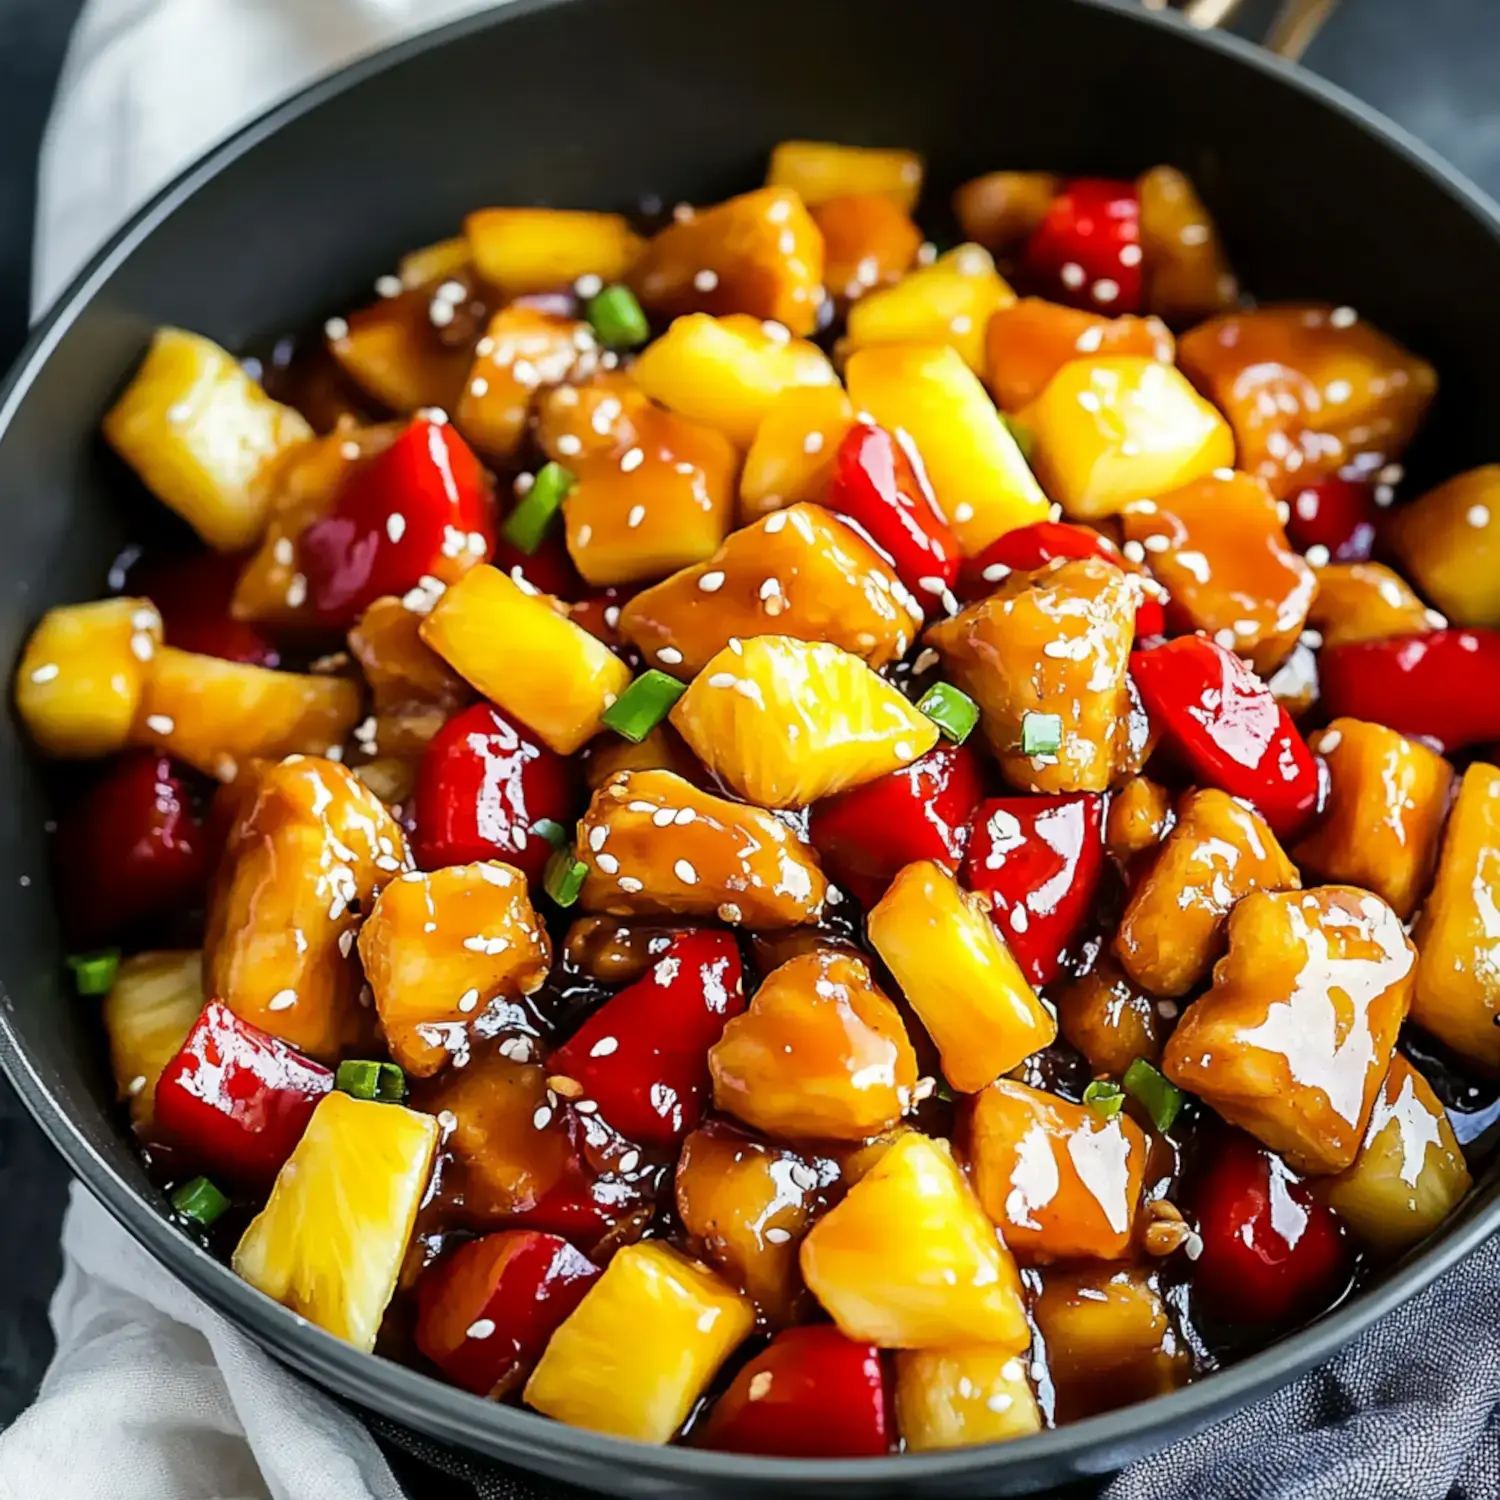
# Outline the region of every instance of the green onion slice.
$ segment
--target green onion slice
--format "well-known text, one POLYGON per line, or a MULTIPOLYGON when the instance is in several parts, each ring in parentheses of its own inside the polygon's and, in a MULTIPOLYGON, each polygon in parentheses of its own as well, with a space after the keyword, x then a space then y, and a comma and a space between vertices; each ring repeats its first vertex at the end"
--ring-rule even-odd
POLYGON ((170 1201, 175 1211, 184 1218, 206 1228, 213 1224, 230 1206, 229 1199, 206 1177, 199 1176, 176 1188, 170 1195, 170 1201))
POLYGON ((544 890, 559 907, 569 907, 576 902, 590 868, 585 862, 575 859, 571 851, 565 848, 557 851, 548 859, 544 874, 544 890))
POLYGON ((1022 753, 1029 756, 1055 755, 1060 751, 1062 735, 1062 721, 1060 715, 1028 711, 1023 715, 1021 741, 1022 753))
POLYGON ((668 674, 656 669, 649 669, 634 680, 602 715, 602 724, 634 743, 640 743, 664 720, 672 707, 686 690, 686 684, 668 674))
POLYGON ((1157 1131, 1163 1133, 1169 1130, 1180 1114, 1185 1098, 1183 1092, 1174 1085, 1153 1065, 1141 1058, 1136 1058, 1123 1076, 1124 1089, 1147 1110, 1157 1131))
POLYGON ((980 711, 973 699, 951 684, 940 682, 933 685, 923 696, 917 704, 918 709, 935 723, 946 738, 955 744, 962 744, 972 732, 978 722, 980 711))
POLYGON ((65 962, 72 972, 77 994, 84 996, 102 996, 107 994, 112 987, 120 962, 119 950, 108 950, 93 954, 68 956, 65 962))
POLYGON ((518 502, 503 523, 502 531, 507 540, 527 555, 534 554, 541 544, 564 500, 577 483, 576 476, 557 462, 548 462, 536 475, 531 488, 518 502))
POLYGON ((631 290, 623 285, 611 285, 588 301, 586 315, 600 343, 611 350, 625 350, 637 347, 649 340, 650 326, 641 305, 631 290))
POLYGON ((392 1062, 367 1060, 347 1060, 339 1063, 335 1077, 335 1088, 358 1099, 399 1103, 406 1097, 406 1080, 402 1069, 392 1062))
POLYGON ((1120 1086, 1110 1081, 1095 1079, 1083 1091, 1083 1102, 1099 1117, 1107 1120, 1118 1114, 1123 1108, 1126 1096, 1120 1086))
POLYGON ((555 851, 564 848, 569 841, 568 830, 560 823, 551 819, 543 818, 535 821, 531 826, 529 832, 546 841, 555 851))

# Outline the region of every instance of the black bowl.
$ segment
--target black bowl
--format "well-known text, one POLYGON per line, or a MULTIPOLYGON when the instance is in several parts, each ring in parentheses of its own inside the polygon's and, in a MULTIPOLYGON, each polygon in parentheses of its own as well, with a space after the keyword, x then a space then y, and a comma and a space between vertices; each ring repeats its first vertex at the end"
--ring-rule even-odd
MULTIPOLYGON (((1162 160, 1187 169, 1210 201, 1248 286, 1263 297, 1311 296, 1349 302, 1436 363, 1446 387, 1412 466, 1436 476, 1497 457, 1488 442, 1500 401, 1500 212, 1406 136, 1340 92, 1234 42, 1097 0, 768 0, 724 6, 693 0, 515 0, 509 6, 406 43, 320 83, 244 130, 179 179, 110 242, 39 328, 0 397, 0 492, 8 508, 0 568, 0 657, 11 661, 43 608, 96 595, 124 531, 124 473, 100 448, 97 423, 159 323, 183 324, 235 348, 358 302, 402 250, 453 232, 465 210, 491 202, 631 208, 645 195, 706 202, 759 182, 770 143, 791 136, 920 147, 929 155, 934 210, 964 176, 1001 165, 1128 175, 1162 160)), ((13 721, 0 726, 0 869, 12 897, 0 910, 0 1062, 69 1165, 145 1248, 287 1364, 360 1405, 446 1442, 613 1493, 661 1496, 837 1493, 1014 1494, 1116 1468, 1296 1376, 1451 1266, 1500 1225, 1500 1190, 1488 1172, 1465 1207, 1421 1249, 1313 1326, 1230 1369, 1168 1397, 998 1448, 855 1462, 763 1461, 615 1441, 478 1399, 343 1344, 256 1293, 169 1225, 113 1105, 98 1018, 61 983, 39 772, 13 721)))

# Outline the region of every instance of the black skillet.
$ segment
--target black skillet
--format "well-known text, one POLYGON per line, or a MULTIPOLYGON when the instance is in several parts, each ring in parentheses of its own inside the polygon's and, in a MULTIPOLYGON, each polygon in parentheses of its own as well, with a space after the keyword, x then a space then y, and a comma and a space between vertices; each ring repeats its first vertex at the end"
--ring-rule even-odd
MULTIPOLYGON (((452 232, 466 210, 489 202, 632 208, 645 195, 708 202, 759 182, 769 144, 788 136, 920 147, 931 161, 930 222, 965 176, 1000 166, 1128 176, 1157 161, 1186 168, 1211 203, 1246 284, 1262 297, 1315 296, 1351 303, 1437 365, 1445 388, 1412 467, 1415 483, 1498 457, 1493 414, 1500 410, 1500 212, 1452 172, 1351 98, 1246 46, 1100 0, 520 0, 388 51, 313 87, 223 145, 138 215, 93 262, 38 331, 0 398, 0 659, 11 660, 43 607, 95 596, 123 534, 119 471, 100 450, 97 423, 158 323, 183 324, 234 348, 357 303, 403 250, 452 232)), ((631 1495, 1017 1494, 1112 1470, 1294 1377, 1426 1284, 1500 1226, 1500 1184, 1487 1172, 1468 1205, 1420 1250, 1330 1315, 1239 1365, 1170 1396, 999 1448, 861 1462, 774 1462, 617 1442, 483 1401, 342 1345, 250 1289, 169 1225, 113 1107, 98 1018, 61 984, 37 768, 9 719, 0 732, 0 1062, 72 1169, 149 1251, 282 1360, 341 1395, 440 1440, 573 1482, 631 1495)))

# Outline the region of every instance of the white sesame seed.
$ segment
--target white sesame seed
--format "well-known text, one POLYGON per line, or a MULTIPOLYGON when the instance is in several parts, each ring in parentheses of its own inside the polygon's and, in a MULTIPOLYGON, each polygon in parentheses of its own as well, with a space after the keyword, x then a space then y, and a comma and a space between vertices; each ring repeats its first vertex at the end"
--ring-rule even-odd
POLYGON ((343 340, 347 337, 349 330, 347 321, 341 317, 331 317, 324 323, 324 332, 327 338, 336 342, 343 340))
POLYGON ((267 1002, 267 1010, 275 1012, 283 1011, 292 1007, 297 1001, 297 993, 295 989, 287 988, 279 991, 267 1002))
POLYGON ((586 273, 578 278, 574 284, 574 291, 580 298, 589 299, 598 296, 603 289, 604 284, 601 277, 593 273, 586 273))
POLYGON ((564 433, 557 438, 556 443, 557 451, 565 456, 575 456, 582 451, 582 440, 576 434, 564 433))
POLYGON ((1142 247, 1134 242, 1122 246, 1119 253, 1119 261, 1123 266, 1132 267, 1139 265, 1143 257, 1142 247))
POLYGON ((294 543, 290 538, 281 537, 273 544, 272 551, 273 560, 280 566, 289 566, 293 564, 296 555, 294 543))
POLYGON ((553 1111, 549 1106, 542 1105, 533 1114, 532 1121, 534 1128, 538 1130, 544 1129, 551 1122, 553 1111))
POLYGON ((1341 404, 1349 400, 1352 394, 1352 386, 1350 382, 1342 379, 1329 381, 1324 390, 1324 399, 1331 404, 1341 404))
POLYGON ((489 385, 488 379, 482 376, 477 376, 470 382, 469 393, 476 398, 482 398, 488 393, 489 385))
POLYGON ((658 660, 668 665, 676 665, 681 663, 683 659, 681 651, 673 646, 664 646, 657 653, 658 660))
POLYGON ((1073 262, 1068 262, 1061 267, 1059 275, 1064 286, 1073 290, 1077 290, 1083 286, 1087 278, 1087 274, 1082 266, 1073 262))
POLYGON ((694 288, 701 293, 711 293, 719 286, 719 276, 714 270, 706 268, 697 272, 693 279, 694 288))
POLYGON ((624 454, 620 461, 620 469, 624 472, 629 473, 640 467, 645 457, 643 450, 639 447, 633 447, 624 454))
POLYGON ((598 852, 595 857, 596 866, 602 872, 608 875, 614 875, 618 873, 620 863, 616 857, 606 852, 598 852))
POLYGON ((915 753, 913 747, 909 742, 903 740, 896 742, 893 746, 893 753, 903 761, 912 759, 915 753))
POLYGON ((995 563, 988 566, 982 570, 982 577, 985 582, 997 583, 1009 576, 1012 570, 1007 564, 995 563))
POLYGON ((698 876, 696 870, 690 862, 684 859, 678 859, 673 866, 674 873, 681 882, 688 885, 697 884, 698 876))
POLYGON ((621 876, 618 881, 619 888, 622 892, 631 894, 640 892, 643 888, 643 882, 636 877, 626 876, 621 876))
POLYGON ((1095 301, 1105 304, 1110 304, 1117 300, 1120 290, 1118 282, 1108 278, 1102 278, 1094 282, 1092 289, 1092 295, 1095 301))
POLYGON ((1329 321, 1332 326, 1339 329, 1346 329, 1352 326, 1359 318, 1353 307, 1341 306, 1334 309, 1329 317, 1329 321))
POLYGON ((974 507, 970 502, 961 501, 954 508, 953 517, 954 523, 963 524, 972 520, 975 514, 974 507))
POLYGON ((772 1226, 765 1231, 765 1240, 771 1244, 784 1244, 789 1242, 791 1237, 790 1232, 783 1228, 772 1226))
POLYGON ((170 716, 159 714, 154 714, 147 717, 145 721, 147 728, 154 733, 160 735, 169 735, 173 733, 175 728, 175 722, 170 716))
POLYGON ((721 588, 725 581, 724 571, 712 570, 700 576, 698 583, 698 587, 701 591, 710 593, 715 592, 721 588))
POLYGON ((1330 559, 1330 553, 1328 547, 1322 544, 1315 544, 1306 549, 1305 558, 1311 567, 1319 568, 1327 565, 1330 559))
POLYGON ((617 1051, 619 1044, 618 1038, 611 1036, 599 1038, 590 1049, 589 1056, 599 1058, 611 1055, 617 1051))
POLYGON ((476 1009, 480 1000, 480 991, 476 988, 470 988, 458 1000, 457 1007, 460 1012, 469 1013, 476 1009))
POLYGON ((617 1164, 618 1170, 622 1173, 628 1173, 632 1171, 640 1164, 640 1153, 633 1148, 623 1153, 617 1164))
POLYGON ((627 526, 631 529, 638 528, 646 516, 646 509, 644 505, 638 504, 633 506, 627 516, 627 526))
POLYGON ((399 512, 393 512, 387 516, 386 527, 386 532, 389 539, 392 543, 399 543, 406 531, 406 520, 403 514, 399 512))
POLYGON ((1476 528, 1483 528, 1489 524, 1491 514, 1489 508, 1483 504, 1475 504, 1470 507, 1466 514, 1466 519, 1469 525, 1476 528))
POLYGON ((305 575, 296 572, 289 583, 285 595, 285 601, 288 607, 294 609, 299 608, 306 602, 308 587, 305 575))
POLYGON ((1140 540, 1129 540, 1123 544, 1122 553, 1126 560, 1139 564, 1143 562, 1145 557, 1145 548, 1140 540))
POLYGON ((42 684, 56 679, 60 673, 60 666, 55 663, 46 663, 32 670, 30 680, 35 684, 42 684))
POLYGON ((446 300, 434 298, 429 305, 428 312, 429 320, 434 327, 445 327, 451 324, 454 318, 454 305, 446 300))
POLYGON ((486 1339, 492 1336, 497 1328, 493 1320, 486 1318, 480 1318, 467 1327, 466 1337, 478 1340, 486 1339))

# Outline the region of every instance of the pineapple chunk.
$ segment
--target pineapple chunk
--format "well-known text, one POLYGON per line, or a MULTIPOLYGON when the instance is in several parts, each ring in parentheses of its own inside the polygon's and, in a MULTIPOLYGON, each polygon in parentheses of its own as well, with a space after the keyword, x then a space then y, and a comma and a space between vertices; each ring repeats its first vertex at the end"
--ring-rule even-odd
POLYGON ((584 909, 618 915, 715 916, 732 925, 773 928, 817 922, 830 889, 810 847, 788 823, 762 810, 713 796, 666 769, 620 772, 598 789, 578 830, 577 857, 590 866, 580 897, 584 909))
POLYGON ((895 148, 872 148, 802 140, 785 140, 774 147, 767 172, 767 185, 792 189, 809 208, 846 195, 883 195, 908 214, 914 209, 921 194, 924 172, 923 158, 916 152, 895 148))
POLYGON ((372 1352, 384 1312, 391 1299, 431 1169, 439 1131, 434 1119, 395 1105, 361 1100, 334 1090, 319 1102, 295 1151, 280 1171, 266 1206, 248 1226, 233 1255, 233 1269, 245 1281, 323 1329, 366 1352, 372 1352))
POLYGON ((854 421, 854 408, 843 388, 836 385, 795 386, 783 390, 773 399, 757 429, 740 477, 739 514, 743 523, 802 501, 819 502, 826 491, 837 449, 854 421))
POLYGON ((255 483, 264 466, 313 434, 301 413, 270 399, 231 355, 206 338, 171 327, 157 332, 141 368, 103 422, 104 435, 158 498, 184 518, 212 548, 233 553, 257 542, 264 527, 268 499, 255 483))
POLYGON ((743 450, 751 446, 761 424, 783 391, 797 387, 837 385, 837 378, 826 356, 813 343, 771 335, 756 317, 737 315, 715 318, 702 313, 677 318, 665 333, 643 351, 635 366, 635 377, 648 396, 688 418, 718 430, 743 450))
MULTIPOLYGON (((468 373, 474 336, 467 326, 483 314, 483 306, 466 295, 456 304, 436 294, 441 286, 447 292, 449 283, 441 281, 379 300, 325 326, 328 353, 346 376, 383 406, 397 413, 411 414, 430 407, 449 412, 457 405, 468 373), (465 321, 462 326, 455 321, 456 309, 465 321)), ((472 289, 457 277, 452 281, 467 294, 472 289)))
POLYGON ((158 649, 147 677, 134 730, 134 740, 157 748, 220 780, 232 780, 246 761, 259 758, 276 759, 293 754, 319 755, 344 744, 360 717, 361 697, 358 685, 342 677, 283 672, 165 647, 158 649))
POLYGON ((1154 1000, 1131 981, 1108 953, 1102 953, 1088 973, 1067 984, 1056 995, 1058 1022, 1064 1039, 1084 1056, 1093 1074, 1122 1077, 1138 1057, 1154 1064, 1161 1054, 1160 1021, 1154 1000))
POLYGON ((1459 474, 1391 514, 1387 535, 1409 576, 1456 626, 1500 627, 1500 465, 1490 464, 1459 474))
POLYGON ((1418 957, 1397 916, 1378 897, 1351 887, 1327 886, 1299 892, 1254 892, 1237 903, 1228 920, 1228 953, 1215 968, 1212 989, 1188 1008, 1163 1053, 1162 1070, 1174 1083, 1200 1097, 1229 1122, 1245 1128, 1304 1174, 1339 1172, 1350 1165, 1358 1151, 1412 996, 1418 957))
POLYGON ((368 1022, 358 1000, 361 973, 353 951, 358 918, 388 881, 410 865, 403 833, 380 802, 342 765, 298 755, 260 773, 256 787, 235 788, 237 804, 210 900, 205 939, 205 977, 208 991, 245 1019, 320 1059, 336 1059, 345 1046, 369 1034, 368 1022))
POLYGON ((387 595, 374 601, 348 635, 348 647, 363 671, 375 708, 375 733, 370 747, 377 756, 415 760, 448 717, 473 699, 473 692, 419 636, 423 617, 406 608, 399 599, 387 595))
POLYGON ((883 558, 858 533, 817 505, 799 503, 731 534, 714 556, 635 596, 620 614, 620 634, 639 648, 649 663, 686 679, 699 673, 734 640, 758 637, 770 630, 802 641, 830 643, 878 668, 907 654, 920 620, 899 598, 910 598, 883 558))
POLYGON ((1027 1375, 1025 1362, 1013 1350, 968 1345, 899 1352, 896 1356, 895 1408, 899 1427, 907 1452, 924 1452, 1005 1441, 1042 1431, 1043 1419, 1027 1375))
POLYGON ((1187 326, 1233 307, 1238 299, 1238 283, 1230 267, 1215 225, 1189 178, 1175 167, 1160 165, 1140 175, 1136 185, 1140 208, 1140 232, 1147 303, 1152 311, 1176 326, 1187 326))
POLYGON ((472 270, 469 244, 466 236, 458 235, 417 248, 402 255, 397 265, 397 276, 406 290, 419 287, 472 270))
POLYGON ((1146 1166, 1147 1144, 1141 1129, 1123 1113, 1103 1120, 1092 1109, 1003 1077, 977 1095, 969 1123, 968 1149, 977 1196, 1013 1251, 1034 1263, 1079 1258, 1114 1260, 1128 1256, 1146 1166))
POLYGON ((506 863, 491 862, 443 868, 430 873, 413 872, 385 886, 359 936, 359 952, 392 1057, 407 1071, 419 1077, 431 1076, 455 1057, 467 1060, 471 1026, 481 1025, 493 1007, 535 992, 545 981, 551 961, 550 941, 528 898, 526 876, 506 863))
POLYGON ((897 770, 930 751, 939 736, 937 726, 857 657, 833 645, 778 636, 760 636, 728 647, 710 660, 672 710, 671 720, 700 760, 746 800, 765 807, 797 808, 897 770))
POLYGON ((592 793, 622 772, 653 770, 667 771, 691 779, 701 773, 675 730, 664 724, 656 726, 639 744, 615 735, 597 740, 586 750, 583 770, 586 785, 592 793))
POLYGON ((566 288, 584 275, 595 274, 606 282, 618 281, 627 275, 640 256, 644 243, 622 216, 615 214, 541 208, 488 208, 470 214, 463 224, 471 258, 480 276, 508 296, 566 288))
POLYGON ((1395 1256, 1411 1248, 1439 1226, 1468 1192, 1473 1183, 1463 1153, 1444 1108, 1422 1074, 1398 1053, 1394 1058, 1374 1106, 1363 1142, 1353 1164, 1326 1183, 1325 1200, 1363 1241, 1381 1255, 1395 1256))
POLYGON ((938 1047, 945 1077, 959 1092, 974 1093, 1056 1039, 1057 1023, 1044 1008, 1000 936, 982 898, 965 893, 940 865, 924 860, 902 868, 866 921, 869 938, 938 1047))
POLYGON ((904 429, 920 454, 940 511, 952 528, 966 557, 976 555, 1009 530, 1048 518, 1048 501, 981 382, 956 351, 947 345, 879 345, 855 353, 848 362, 845 379, 853 405, 890 430, 904 429))
POLYGON ((744 1014, 731 1019, 709 1053, 715 1106, 776 1138, 861 1141, 895 1126, 909 1105, 918 1067, 899 1012, 875 986, 865 962, 851 955, 823 949, 792 958, 766 977, 744 1014))
POLYGON ((835 197, 812 209, 813 217, 825 239, 825 285, 845 307, 877 288, 894 285, 916 260, 924 237, 907 213, 887 198, 876 193, 835 197))
POLYGON ((1176 368, 1139 355, 1079 359, 1063 366, 1021 418, 1033 433, 1036 472, 1046 490, 1073 519, 1088 520, 1118 514, 1133 500, 1161 495, 1235 463, 1235 438, 1228 424, 1176 368))
POLYGON ((1428 609, 1402 577, 1389 567, 1375 562, 1331 564, 1316 570, 1317 590, 1308 614, 1308 624, 1320 632, 1325 648, 1404 635, 1424 634, 1446 623, 1443 617, 1428 609))
POLYGON ((1493 915, 1500 890, 1500 768, 1478 762, 1466 769, 1449 817, 1434 883, 1413 933, 1420 953, 1412 1018, 1467 1061, 1489 1072, 1500 1072, 1500 938, 1493 915))
POLYGON ((119 598, 52 609, 43 616, 27 643, 16 673, 15 697, 18 712, 41 752, 52 757, 87 758, 111 754, 125 747, 138 712, 151 663, 161 645, 163 632, 160 614, 147 598, 119 598))
POLYGON ((667 1443, 677 1431, 726 1359, 752 1330, 755 1318, 753 1305, 712 1271, 660 1242, 641 1242, 620 1250, 571 1316, 557 1329, 525 1388, 525 1401, 537 1410, 567 1424, 646 1442, 667 1443))
POLYGON ((881 344, 915 344, 948 345, 957 351, 971 370, 982 376, 987 364, 986 347, 987 330, 992 315, 1016 302, 1014 292, 996 270, 991 254, 978 244, 963 244, 939 258, 934 264, 911 271, 895 286, 867 294, 849 309, 847 346, 851 351, 881 344))
POLYGON ((1425 890, 1434 865, 1453 778, 1452 766, 1436 752, 1381 725, 1341 717, 1312 739, 1310 747, 1326 761, 1329 777, 1329 797, 1318 825, 1291 851, 1297 864, 1326 880, 1366 888, 1381 896, 1403 920, 1411 916, 1425 890))
POLYGON ((965 237, 982 244, 998 255, 1018 250, 1042 223, 1052 203, 1063 188, 1063 180, 1049 173, 1000 171, 986 174, 963 183, 953 194, 952 208, 965 237))
POLYGON ((102 1018, 109 1042, 110 1058, 118 1100, 128 1103, 132 1124, 139 1133, 147 1130, 153 1121, 155 1087, 161 1073, 180 1048, 205 1005, 202 952, 145 952, 123 960, 102 1006, 102 1018))
POLYGON ((651 239, 632 273, 631 282, 644 307, 656 314, 669 317, 692 313, 735 314, 778 322, 797 336, 814 332, 823 291, 824 248, 821 232, 796 193, 783 188, 768 187, 735 197, 670 224, 651 239))
POLYGON ((607 647, 556 609, 547 598, 529 592, 497 568, 481 564, 446 591, 421 625, 421 638, 478 691, 530 728, 559 754, 571 754, 602 729, 601 716, 631 681, 630 670, 607 647))
POLYGON ((835 1208, 817 1222, 802 1244, 800 1259, 806 1283, 846 1337, 888 1348, 931 1349, 957 1344, 988 1345, 1017 1354, 1027 1348, 1031 1339, 1017 1267, 944 1144, 913 1131, 899 1137, 835 1208))

